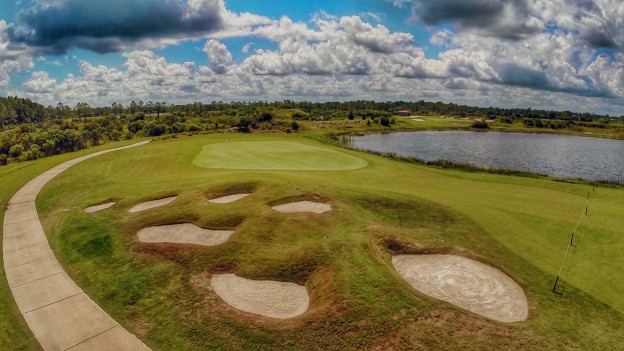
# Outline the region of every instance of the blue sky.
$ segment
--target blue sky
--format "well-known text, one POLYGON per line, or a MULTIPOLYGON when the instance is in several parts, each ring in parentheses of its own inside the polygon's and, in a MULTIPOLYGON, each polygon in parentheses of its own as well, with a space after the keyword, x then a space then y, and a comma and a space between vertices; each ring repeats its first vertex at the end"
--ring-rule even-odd
POLYGON ((0 95, 23 95, 45 104, 86 102, 97 105, 143 99, 155 99, 181 103, 218 100, 279 100, 284 98, 316 101, 360 99, 391 100, 437 100, 485 106, 524 107, 586 111, 624 115, 624 57, 622 53, 624 34, 620 18, 624 17, 624 3, 610 0, 382 0, 312 1, 262 0, 111 0, 104 2, 93 0, 30 0, 14 1, 0 0, 0 95))

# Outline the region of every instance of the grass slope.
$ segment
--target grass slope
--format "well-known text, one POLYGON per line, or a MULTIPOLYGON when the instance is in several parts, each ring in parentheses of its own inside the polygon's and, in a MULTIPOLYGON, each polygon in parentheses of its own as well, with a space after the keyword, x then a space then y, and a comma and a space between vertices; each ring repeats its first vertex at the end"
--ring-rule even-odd
MULTIPOLYGON (((620 189, 598 189, 594 194, 590 215, 580 229, 578 246, 566 274, 566 293, 562 298, 550 291, 565 245, 586 201, 588 187, 534 179, 434 169, 326 146, 293 136, 237 136, 249 150, 276 143, 299 143, 303 147, 324 148, 367 161, 365 168, 337 171, 291 171, 210 169, 194 166, 194 160, 207 146, 223 144, 223 134, 155 142, 144 147, 93 159, 69 170, 46 187, 39 200, 40 214, 54 250, 72 277, 116 319, 156 350, 247 349, 265 350, 456 349, 618 349, 624 342, 624 291, 619 275, 624 265, 621 258, 624 198, 620 189), (392 253, 453 253, 476 259, 505 271, 525 289, 530 304, 529 321, 515 324, 495 323, 413 291, 391 267, 392 253), (232 272, 251 279, 273 279, 306 284, 313 300, 310 311, 300 318, 279 322, 240 313, 224 305, 209 289, 209 275, 216 272, 232 272), (237 232, 227 244, 211 248, 140 244, 135 232, 148 225, 188 222, 214 229, 237 227, 237 232), (335 210, 325 215, 287 215, 274 212, 269 206, 285 198, 302 199, 318 196, 329 200, 335 210), (126 211, 136 203, 172 194, 180 195, 173 204, 134 215, 126 211), (234 193, 241 189, 254 190, 252 195, 230 205, 208 204, 207 195, 234 193), (82 208, 111 199, 119 200, 113 208, 88 216, 82 208)), ((317 166, 336 165, 331 158, 319 159, 317 166)))

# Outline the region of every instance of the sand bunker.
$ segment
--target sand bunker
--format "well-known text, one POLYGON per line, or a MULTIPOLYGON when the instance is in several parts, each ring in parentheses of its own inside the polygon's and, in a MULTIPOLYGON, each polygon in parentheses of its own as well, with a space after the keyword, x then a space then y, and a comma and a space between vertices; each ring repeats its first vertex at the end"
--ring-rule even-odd
POLYGON ((246 312, 273 318, 284 319, 292 318, 302 314, 308 309, 309 303, 309 299, 306 287, 291 283, 268 281, 256 281, 238 277, 233 274, 222 274, 220 275, 213 275, 211 282, 211 286, 215 293, 231 306, 239 310, 246 312))
POLYGON ((128 211, 130 212, 138 212, 166 205, 174 201, 177 197, 178 196, 171 196, 173 197, 169 197, 157 200, 150 201, 139 204, 133 207, 128 211))
POLYGON ((183 224, 176 224, 145 228, 139 231, 137 235, 140 241, 150 243, 165 243, 188 244, 194 244, 206 246, 215 246, 225 243, 235 231, 227 230, 211 230, 201 228, 189 223, 183 224))
POLYGON ((302 201, 300 202, 290 203, 272 207, 276 211, 284 213, 292 213, 311 212, 319 214, 331 211, 331 207, 329 204, 313 202, 309 201, 302 201))
POLYGON ((116 203, 114 202, 109 202, 99 205, 91 206, 84 209, 84 212, 88 213, 92 213, 97 212, 102 210, 107 209, 111 207, 116 203))
POLYGON ((250 195, 251 194, 245 193, 243 194, 236 194, 222 197, 209 200, 209 202, 219 204, 225 204, 234 202, 246 197, 250 195))
POLYGON ((398 273, 414 288, 432 297, 449 302, 457 306, 491 319, 503 322, 516 322, 526 320, 528 313, 528 305, 526 297, 521 287, 509 277, 499 270, 481 263, 460 256, 444 255, 399 255, 392 258, 393 264, 398 273))

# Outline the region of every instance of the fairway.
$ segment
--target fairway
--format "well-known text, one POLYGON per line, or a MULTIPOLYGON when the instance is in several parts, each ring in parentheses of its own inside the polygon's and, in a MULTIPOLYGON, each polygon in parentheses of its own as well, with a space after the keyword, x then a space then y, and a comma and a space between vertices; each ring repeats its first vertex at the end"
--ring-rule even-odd
POLYGON ((339 151, 299 143, 279 141, 239 141, 235 142, 218 143, 205 146, 202 151, 193 162, 196 166, 208 168, 240 170, 322 170, 326 171, 333 170, 351 170, 365 167, 367 162, 362 159, 339 151))
MULTIPOLYGON (((580 228, 576 250, 564 272, 565 290, 563 297, 552 293, 552 284, 570 233, 587 201, 588 186, 534 179, 436 169, 333 147, 301 137, 270 135, 237 136, 237 141, 224 144, 222 134, 161 140, 118 155, 103 155, 68 170, 45 186, 36 204, 54 253, 77 284, 112 317, 154 350, 260 350, 541 349, 617 349, 624 341, 624 287, 620 283, 623 217, 622 190, 599 188, 593 193, 590 215, 580 228), (426 254, 455 255, 492 267, 516 282, 526 297, 529 314, 504 322, 496 321, 413 288, 393 266, 393 256, 426 254), (268 169, 256 173, 245 169, 197 167, 198 153, 208 162, 213 148, 229 149, 237 150, 219 161, 225 163, 263 167, 256 159, 273 149, 272 157, 262 161, 292 168, 311 151, 319 164, 331 169, 308 172, 268 169), (286 319, 251 307, 258 305, 288 310, 269 300, 277 295, 269 291, 261 300, 253 294, 256 282, 274 282, 283 287, 301 286, 310 303, 294 304, 286 319), (183 236, 193 234, 186 227, 236 231, 217 246, 198 245, 171 231, 171 238, 143 243, 136 233, 149 228, 165 229, 181 227, 183 236), (237 277, 250 286, 245 296, 220 295, 212 285, 222 277, 237 277), (332 211, 281 213, 273 206, 319 203, 332 211), (334 153, 333 168, 349 158, 363 167, 340 173, 326 164, 334 153), (132 207, 176 195, 175 201, 138 212, 128 212, 132 207), (86 207, 115 200, 115 205, 99 212, 84 213, 86 207), (280 151, 298 149, 289 163, 281 163, 280 151), (250 158, 248 150, 263 151, 250 158)), ((470 297, 471 291, 458 289, 443 276, 443 295, 470 297)), ((498 291, 478 276, 475 285, 487 293, 498 291)), ((450 279, 464 285, 467 274, 451 275, 450 279)))

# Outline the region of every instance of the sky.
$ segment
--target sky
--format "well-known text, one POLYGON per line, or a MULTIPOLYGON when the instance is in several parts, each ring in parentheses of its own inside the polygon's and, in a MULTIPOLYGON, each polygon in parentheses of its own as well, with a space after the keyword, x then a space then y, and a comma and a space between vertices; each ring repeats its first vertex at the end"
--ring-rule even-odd
POLYGON ((280 100, 319 101, 371 100, 440 101, 481 106, 516 107, 602 113, 621 117, 624 112, 624 0, 306 0, 0 0, 0 96, 15 95, 32 99, 45 105, 88 103, 93 107, 133 101, 159 101, 182 104, 194 102, 280 100))

